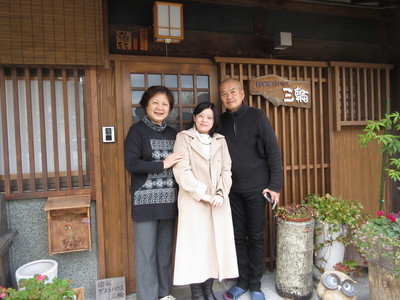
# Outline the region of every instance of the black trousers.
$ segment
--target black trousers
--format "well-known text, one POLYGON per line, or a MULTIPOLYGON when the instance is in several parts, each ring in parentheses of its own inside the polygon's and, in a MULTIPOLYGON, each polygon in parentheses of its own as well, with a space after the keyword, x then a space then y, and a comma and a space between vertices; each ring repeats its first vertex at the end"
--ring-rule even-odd
POLYGON ((265 211, 266 201, 262 194, 262 190, 250 192, 239 192, 231 191, 229 195, 232 212, 235 238, 235 242, 237 255, 239 274, 237 285, 243 289, 253 291, 261 291, 261 280, 264 268, 264 241, 265 219, 265 211))

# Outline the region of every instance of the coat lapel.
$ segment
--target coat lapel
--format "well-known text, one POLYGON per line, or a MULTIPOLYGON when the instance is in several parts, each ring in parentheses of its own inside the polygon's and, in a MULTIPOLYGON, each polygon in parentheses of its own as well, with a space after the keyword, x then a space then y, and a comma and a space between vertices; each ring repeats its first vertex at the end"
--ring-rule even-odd
MULTIPOLYGON (((189 133, 188 135, 192 137, 192 140, 190 142, 190 147, 197 153, 206 160, 208 160, 207 159, 204 153, 201 142, 198 139, 195 135, 193 130, 189 130, 190 135, 189 133)), ((219 140, 220 135, 219 134, 215 134, 211 141, 211 161, 216 153, 217 153, 221 146, 221 144, 219 140)))
POLYGON ((215 137, 212 138, 211 147, 211 161, 212 161, 214 156, 219 150, 221 146, 221 144, 219 140, 215 137))

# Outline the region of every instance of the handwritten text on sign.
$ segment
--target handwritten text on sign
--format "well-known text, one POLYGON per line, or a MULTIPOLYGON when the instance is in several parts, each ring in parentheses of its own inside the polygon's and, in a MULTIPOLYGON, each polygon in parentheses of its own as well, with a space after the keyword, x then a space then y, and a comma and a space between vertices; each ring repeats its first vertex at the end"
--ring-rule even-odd
POLYGON ((113 277, 115 278, 111 278, 99 280, 96 281, 96 300, 109 300, 114 299, 114 300, 118 299, 125 300, 126 298, 125 283, 125 277, 113 277))
POLYGON ((249 86, 251 95, 261 95, 276 106, 280 105, 307 108, 311 107, 310 83, 307 81, 291 81, 275 75, 266 75, 266 76, 255 78, 250 80, 250 84, 249 86))

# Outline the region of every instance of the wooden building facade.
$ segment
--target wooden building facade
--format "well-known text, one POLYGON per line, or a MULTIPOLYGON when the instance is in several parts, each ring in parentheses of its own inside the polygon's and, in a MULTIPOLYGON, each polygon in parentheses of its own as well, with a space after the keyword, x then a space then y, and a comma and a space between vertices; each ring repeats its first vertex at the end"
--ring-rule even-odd
MULTIPOLYGON (((362 1, 276 1, 205 0, 173 1, 184 4, 184 40, 177 44, 156 43, 153 38, 153 1, 53 1, 51 6, 45 1, 0 1, 0 23, 5 29, 0 37, 0 115, 1 119, 0 160, 0 191, 10 200, 89 194, 96 207, 97 237, 99 278, 126 276, 129 293, 135 290, 133 223, 130 216, 130 178, 124 167, 123 142, 130 126, 144 114, 138 103, 141 95, 150 85, 163 84, 172 90, 176 99, 175 107, 168 119, 169 124, 180 130, 191 120, 191 112, 198 102, 206 100, 215 102, 222 112, 217 85, 226 78, 236 78, 244 84, 247 104, 264 110, 275 130, 283 153, 284 183, 282 203, 298 203, 309 193, 328 193, 361 202, 370 214, 378 210, 381 155, 376 144, 362 150, 357 141, 362 128, 370 120, 378 120, 384 115, 386 99, 391 98, 392 109, 399 108, 400 6, 394 1, 386 0, 373 7, 362 5, 362 1), (289 80, 310 82, 311 108, 277 107, 262 97, 249 94, 249 80, 266 75, 276 75, 289 80), (292 46, 284 50, 275 50, 276 32, 292 32, 292 46), (103 142, 103 127, 115 127, 115 142, 103 142), (118 32, 127 33, 129 44, 123 47, 117 43, 118 32)), ((275 258, 272 210, 268 209, 265 262, 272 269, 275 258)), ((385 206, 387 211, 400 209, 396 193, 387 190, 385 206)))

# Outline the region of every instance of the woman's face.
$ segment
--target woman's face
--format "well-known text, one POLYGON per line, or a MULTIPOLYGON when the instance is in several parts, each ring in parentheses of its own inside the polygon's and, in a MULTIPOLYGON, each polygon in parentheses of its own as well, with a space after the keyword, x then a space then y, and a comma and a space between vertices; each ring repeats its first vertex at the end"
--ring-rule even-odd
POLYGON ((214 124, 214 115, 212 109, 208 108, 194 116, 194 120, 197 131, 202 134, 208 134, 214 124))
POLYGON ((150 99, 146 107, 146 113, 150 120, 154 123, 161 125, 162 123, 167 117, 169 113, 170 109, 170 105, 167 97, 166 94, 161 93, 157 93, 150 99))

